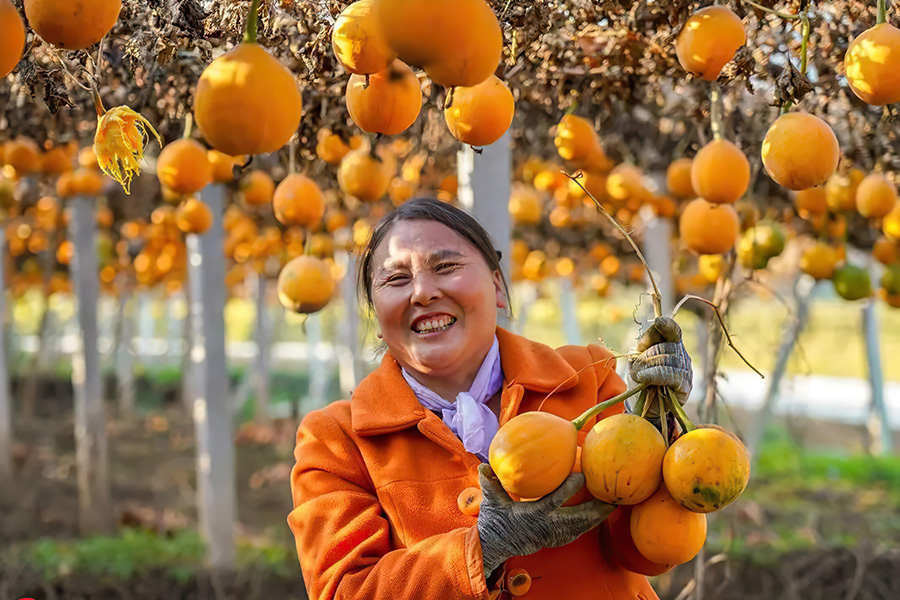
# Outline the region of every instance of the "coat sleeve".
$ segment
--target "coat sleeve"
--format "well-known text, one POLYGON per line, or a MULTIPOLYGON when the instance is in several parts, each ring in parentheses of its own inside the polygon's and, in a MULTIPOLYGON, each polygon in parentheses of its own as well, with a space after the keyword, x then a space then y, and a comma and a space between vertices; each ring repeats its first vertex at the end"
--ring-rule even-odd
POLYGON ((350 599, 354 600, 412 598, 425 600, 451 597, 478 600, 486 600, 489 594, 485 579, 477 527, 460 528, 428 538, 408 548, 392 549, 390 524, 386 518, 356 444, 334 418, 323 411, 316 411, 305 417, 298 430, 291 484, 294 508, 287 519, 294 536, 302 572, 309 596, 313 600, 350 599))
MULTIPOLYGON (((598 403, 608 400, 626 391, 627 386, 623 379, 616 373, 616 358, 608 348, 592 344, 587 346, 596 370, 598 390, 597 397, 598 403)), ((624 402, 604 410, 599 416, 599 420, 617 414, 624 413, 624 402)))

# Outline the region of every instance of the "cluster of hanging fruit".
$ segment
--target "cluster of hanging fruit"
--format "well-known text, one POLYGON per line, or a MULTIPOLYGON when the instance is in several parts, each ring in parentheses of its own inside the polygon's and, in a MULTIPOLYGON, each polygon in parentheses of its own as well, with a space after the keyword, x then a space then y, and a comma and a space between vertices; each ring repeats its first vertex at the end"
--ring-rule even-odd
POLYGON ((358 0, 347 7, 336 20, 333 30, 332 45, 336 60, 351 74, 346 89, 345 100, 351 118, 363 131, 381 135, 394 135, 405 131, 416 121, 422 105, 422 93, 418 76, 409 65, 420 66, 433 83, 447 87, 444 108, 445 120, 452 135, 465 144, 483 146, 497 141, 510 126, 514 112, 514 98, 507 85, 494 75, 502 55, 502 31, 492 8, 483 0, 358 0))
POLYGON ((660 573, 691 559, 699 552, 706 539, 706 514, 724 508, 739 497, 748 483, 750 463, 748 451, 734 434, 716 425, 694 425, 667 388, 639 387, 593 407, 572 421, 546 412, 526 412, 511 419, 500 428, 490 447, 489 462, 505 489, 516 499, 537 499, 553 491, 573 472, 583 472, 589 496, 620 507, 610 519, 609 530, 621 547, 623 540, 633 540, 629 560, 642 562, 639 572, 660 573), (607 417, 594 424, 579 447, 577 433, 603 411, 638 393, 640 397, 631 413, 607 417), (659 415, 672 414, 680 432, 663 434, 647 417, 651 408, 659 415))

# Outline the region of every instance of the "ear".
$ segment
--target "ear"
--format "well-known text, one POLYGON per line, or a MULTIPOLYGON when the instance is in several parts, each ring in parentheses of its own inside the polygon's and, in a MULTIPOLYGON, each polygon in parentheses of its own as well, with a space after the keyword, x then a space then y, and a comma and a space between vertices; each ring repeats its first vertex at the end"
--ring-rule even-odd
POLYGON ((493 273, 493 281, 495 286, 496 302, 496 307, 500 309, 504 309, 508 307, 508 300, 506 296, 503 284, 502 276, 499 270, 495 270, 493 273))

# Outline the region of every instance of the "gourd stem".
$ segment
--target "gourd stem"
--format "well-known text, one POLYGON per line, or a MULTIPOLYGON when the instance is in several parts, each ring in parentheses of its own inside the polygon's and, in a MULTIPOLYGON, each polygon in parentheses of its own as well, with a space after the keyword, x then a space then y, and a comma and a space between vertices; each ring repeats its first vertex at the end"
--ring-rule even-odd
POLYGON ((609 220, 631 245, 644 267, 650 280, 653 290, 651 295, 653 302, 654 316, 658 318, 662 315, 661 293, 658 287, 652 272, 641 251, 630 235, 616 220, 584 186, 579 180, 584 174, 579 170, 575 175, 571 175, 564 170, 562 172, 566 177, 575 182, 594 203, 604 216, 609 220))
POLYGON ((664 392, 669 400, 670 405, 677 420, 685 432, 689 432, 695 429, 696 427, 686 414, 680 403, 674 396, 673 392, 668 388, 664 388, 664 392))
MULTIPOLYGON (((800 74, 806 78, 808 65, 808 54, 807 49, 811 31, 811 25, 806 11, 804 10, 799 15, 801 22, 801 38, 800 61, 800 74)), ((791 101, 786 101, 780 110, 780 115, 786 114, 792 106, 791 101)))
POLYGON ((799 18, 798 15, 792 15, 784 13, 779 12, 761 5, 751 0, 743 0, 743 2, 752 6, 757 9, 770 14, 777 16, 782 19, 787 20, 796 20, 799 18))
POLYGON ((647 399, 648 394, 647 389, 641 390, 641 392, 632 410, 633 414, 642 414, 645 403, 647 399))
POLYGON ((103 104, 96 84, 92 78, 90 81, 90 87, 97 115, 102 117, 105 114, 106 110, 103 104))
POLYGON ((598 404, 592 407, 571 422, 578 431, 591 419, 605 410, 643 391, 647 386, 647 384, 640 384, 634 388, 598 404))
POLYGON ((185 117, 185 124, 183 134, 183 139, 189 139, 191 135, 193 122, 192 117, 192 113, 188 112, 185 117))
POLYGON ((258 13, 260 4, 260 0, 252 0, 248 16, 243 42, 250 43, 257 43, 258 23, 258 13))
MULTIPOLYGON (((801 13, 801 59, 800 72, 803 77, 807 77, 808 58, 807 53, 808 44, 811 32, 811 26, 806 10, 801 13)), ((879 0, 883 2, 885 0, 879 0)))
POLYGON ((669 444, 668 419, 666 407, 666 399, 663 393, 659 393, 658 396, 661 431, 666 448, 668 448, 669 444))
POLYGON ((877 4, 878 10, 878 14, 877 18, 876 25, 881 24, 886 22, 886 0, 878 0, 877 4))

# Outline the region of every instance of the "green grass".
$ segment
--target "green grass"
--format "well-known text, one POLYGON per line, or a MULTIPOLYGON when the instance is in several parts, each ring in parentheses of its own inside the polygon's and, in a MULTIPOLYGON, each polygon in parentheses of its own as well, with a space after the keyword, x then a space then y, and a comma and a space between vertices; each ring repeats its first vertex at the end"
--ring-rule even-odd
MULTIPOLYGON (((3 560, 25 565, 38 571, 48 582, 75 573, 106 579, 124 581, 134 577, 162 572, 180 581, 185 581, 203 568, 204 545, 198 533, 184 530, 168 536, 134 529, 125 529, 117 536, 100 536, 71 540, 42 539, 15 547, 5 553, 3 560)), ((237 548, 236 562, 238 568, 260 568, 270 573, 286 577, 298 571, 295 549, 270 543, 254 544, 239 542, 237 548)))

